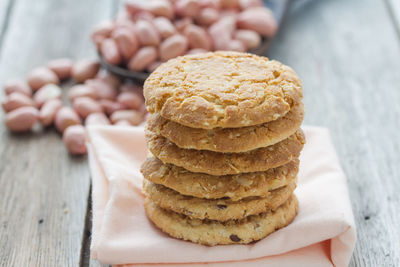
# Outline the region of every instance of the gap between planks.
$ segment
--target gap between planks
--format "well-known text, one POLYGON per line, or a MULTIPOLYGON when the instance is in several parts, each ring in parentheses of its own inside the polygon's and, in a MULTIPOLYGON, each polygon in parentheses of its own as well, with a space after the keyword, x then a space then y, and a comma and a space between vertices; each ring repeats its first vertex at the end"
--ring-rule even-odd
POLYGON ((13 1, 14 0, 7 0, 9 1, 3 0, 4 1, 0 2, 0 26, 1 24, 0 31, 0 59, 1 57, 2 45, 6 34, 9 23, 10 18, 14 5, 17 0, 13 1))
POLYGON ((394 26, 396 30, 397 36, 400 43, 400 1, 398 0, 385 0, 386 7, 391 18, 394 26))

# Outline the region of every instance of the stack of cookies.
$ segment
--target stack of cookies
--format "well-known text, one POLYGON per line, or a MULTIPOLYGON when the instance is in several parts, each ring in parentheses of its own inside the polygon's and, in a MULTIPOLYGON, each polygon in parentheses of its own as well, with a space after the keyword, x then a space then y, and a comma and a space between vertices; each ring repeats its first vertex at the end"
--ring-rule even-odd
POLYGON ((146 127, 146 141, 151 155, 141 167, 144 178, 145 206, 147 215, 160 229, 174 237, 206 245, 231 244, 244 244, 260 239, 290 223, 297 214, 298 203, 294 194, 299 166, 298 158, 305 142, 303 133, 300 128, 304 113, 301 81, 292 69, 276 61, 250 54, 231 52, 216 52, 175 58, 161 65, 145 82, 144 91, 147 109, 151 114, 146 127))

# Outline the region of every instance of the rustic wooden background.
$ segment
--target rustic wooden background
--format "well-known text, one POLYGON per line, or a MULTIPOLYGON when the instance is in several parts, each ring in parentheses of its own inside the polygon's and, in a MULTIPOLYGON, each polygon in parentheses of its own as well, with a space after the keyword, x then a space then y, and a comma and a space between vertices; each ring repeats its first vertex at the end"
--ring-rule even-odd
MULTIPOLYGON (((332 0, 320 1, 294 0, 284 24, 268 55, 293 67, 303 79, 306 108, 306 124, 327 126, 330 130, 344 170, 347 175, 353 209, 358 228, 358 241, 350 266, 400 266, 400 173, 399 169, 400 153, 400 2, 396 0, 332 0)), ((52 130, 30 134, 12 135, 0 124, 0 266, 101 266, 89 259, 90 213, 90 179, 86 158, 68 156, 58 134, 52 130)), ((119 2, 111 0, 35 0, 0 0, 0 84, 10 78, 22 77, 33 67, 43 64, 50 59, 67 56, 72 58, 95 57, 94 50, 89 40, 90 29, 100 20, 111 17, 117 12, 119 2)), ((0 121, 5 116, 1 112, 0 121)))

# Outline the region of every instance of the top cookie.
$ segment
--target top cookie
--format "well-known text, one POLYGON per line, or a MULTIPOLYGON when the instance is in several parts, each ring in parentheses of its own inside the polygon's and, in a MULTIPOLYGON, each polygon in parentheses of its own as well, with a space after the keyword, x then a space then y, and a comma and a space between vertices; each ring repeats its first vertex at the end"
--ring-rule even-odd
POLYGON ((295 72, 289 67, 268 58, 245 53, 219 51, 201 54, 178 57, 163 64, 149 76, 144 85, 144 93, 147 108, 150 113, 159 113, 162 117, 189 127, 211 129, 218 127, 231 128, 256 125, 275 120, 285 115, 302 97, 302 84, 295 72))

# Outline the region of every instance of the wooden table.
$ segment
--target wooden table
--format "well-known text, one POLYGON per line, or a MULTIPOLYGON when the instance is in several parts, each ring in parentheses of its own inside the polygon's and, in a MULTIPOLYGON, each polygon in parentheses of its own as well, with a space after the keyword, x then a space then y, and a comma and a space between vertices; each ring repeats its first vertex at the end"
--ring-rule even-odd
MULTIPOLYGON (((400 5, 398 0, 355 0, 295 1, 291 6, 287 19, 269 52, 269 57, 277 59, 293 67, 303 79, 306 110, 305 124, 321 125, 329 128, 344 170, 347 175, 353 209, 358 228, 358 241, 350 266, 392 266, 400 264, 400 153, 400 5)), ((90 177, 86 158, 72 157, 67 154, 58 134, 53 130, 47 130, 43 133, 16 135, 10 134, 1 122, 0 134, 0 266, 100 266, 89 259, 90 214, 90 177)), ((44 64, 50 59, 67 56, 72 58, 95 57, 94 49, 89 40, 90 29, 100 20, 112 17, 118 8, 117 1, 79 0, 0 0, 0 84, 10 78, 23 77, 32 67, 44 64)), ((5 117, 1 112, 0 121, 5 117)))

